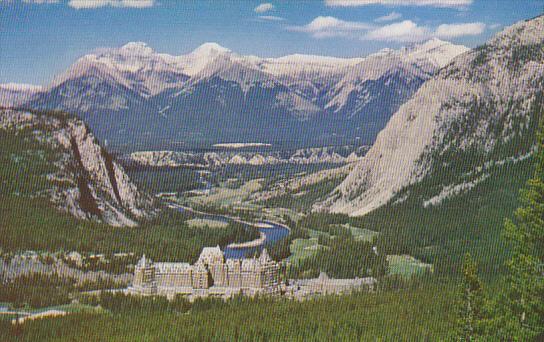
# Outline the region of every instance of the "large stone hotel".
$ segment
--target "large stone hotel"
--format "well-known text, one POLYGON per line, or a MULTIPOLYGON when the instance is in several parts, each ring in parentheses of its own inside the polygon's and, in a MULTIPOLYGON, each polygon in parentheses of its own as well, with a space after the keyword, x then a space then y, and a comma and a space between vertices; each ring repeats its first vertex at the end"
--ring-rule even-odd
POLYGON ((218 247, 204 247, 196 264, 172 262, 154 262, 144 256, 140 259, 135 268, 133 284, 128 290, 132 293, 143 295, 164 295, 168 297, 172 297, 179 294, 193 297, 210 296, 230 297, 237 294, 243 294, 252 296, 256 294, 277 294, 280 290, 280 265, 272 260, 264 248, 259 258, 235 259, 225 260, 222 250, 218 247))

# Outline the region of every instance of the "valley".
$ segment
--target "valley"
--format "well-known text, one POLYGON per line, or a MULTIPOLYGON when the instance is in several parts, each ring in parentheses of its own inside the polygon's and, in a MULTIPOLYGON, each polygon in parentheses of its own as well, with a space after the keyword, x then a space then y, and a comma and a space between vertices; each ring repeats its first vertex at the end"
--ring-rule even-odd
MULTIPOLYGON (((536 340, 544 334, 542 315, 542 208, 544 169, 544 19, 543 15, 507 26, 478 47, 470 48, 431 37, 397 49, 385 49, 361 57, 345 58, 296 54, 267 58, 240 54, 215 43, 205 43, 187 54, 173 55, 158 52, 143 42, 130 42, 116 48, 102 48, 85 54, 45 86, 0 85, 0 339, 79 339, 99 324, 105 332, 96 332, 97 340, 457 340, 467 329, 480 335, 472 340, 536 340)), ((361 24, 345 24, 341 27, 360 30, 361 24)))

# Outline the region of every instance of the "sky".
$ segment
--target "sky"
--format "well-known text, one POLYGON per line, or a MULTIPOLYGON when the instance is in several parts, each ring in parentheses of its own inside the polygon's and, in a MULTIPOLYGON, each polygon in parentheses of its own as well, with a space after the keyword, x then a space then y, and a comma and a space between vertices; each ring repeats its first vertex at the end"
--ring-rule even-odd
POLYGON ((58 74, 65 70, 80 57, 101 47, 119 47, 131 41, 143 41, 158 52, 176 55, 188 53, 205 42, 215 42, 240 54, 274 57, 297 53, 346 57, 361 57, 385 48, 397 48, 433 38, 437 38, 472 47, 482 44, 501 29, 518 21, 531 18, 544 13, 544 0, 293 0, 289 1, 215 0, 0 0, 0 83, 21 83, 46 85, 58 74))

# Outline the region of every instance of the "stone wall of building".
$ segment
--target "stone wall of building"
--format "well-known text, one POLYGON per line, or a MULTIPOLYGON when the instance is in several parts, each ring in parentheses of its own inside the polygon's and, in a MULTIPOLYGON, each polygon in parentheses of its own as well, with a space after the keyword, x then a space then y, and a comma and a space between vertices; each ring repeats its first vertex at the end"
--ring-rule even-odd
POLYGON ((194 293, 203 294, 242 293, 246 292, 252 294, 262 292, 271 293, 277 290, 280 284, 279 274, 280 270, 280 265, 272 260, 265 249, 259 258, 226 260, 222 251, 218 246, 204 248, 197 262, 193 265, 186 263, 154 263, 144 256, 135 267, 134 281, 131 291, 145 295, 156 294, 167 294, 180 293, 187 294, 194 293))
POLYGON ((287 295, 297 298, 302 298, 313 295, 334 294, 343 294, 355 291, 368 290, 373 291, 378 280, 372 277, 348 279, 337 279, 329 278, 327 274, 322 272, 318 278, 306 279, 290 280, 290 284, 287 290, 287 295))

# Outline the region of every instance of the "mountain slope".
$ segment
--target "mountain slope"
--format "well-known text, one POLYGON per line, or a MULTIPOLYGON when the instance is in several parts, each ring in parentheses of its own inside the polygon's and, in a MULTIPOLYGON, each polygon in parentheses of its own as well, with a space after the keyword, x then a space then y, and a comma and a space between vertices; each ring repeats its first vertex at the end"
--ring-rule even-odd
POLYGON ((204 44, 189 54, 178 56, 157 53, 143 43, 130 43, 118 49, 103 49, 81 58, 47 88, 24 104, 30 108, 63 110, 78 113, 101 139, 117 144, 134 143, 150 147, 151 143, 161 142, 191 144, 196 142, 202 144, 239 141, 286 142, 290 144, 309 145, 360 141, 364 143, 372 142, 394 112, 428 79, 442 66, 467 48, 436 40, 397 51, 385 50, 365 58, 346 59, 316 56, 294 55, 277 58, 264 58, 240 55, 213 43, 204 44))
POLYGON ((6 200, 12 197, 42 198, 52 203, 59 209, 81 219, 91 219, 103 222, 113 226, 136 226, 138 220, 148 217, 152 214, 152 201, 137 190, 122 168, 97 142, 93 135, 81 120, 54 113, 34 113, 12 110, 0 110, 0 136, 3 148, 2 163, 3 168, 0 195, 6 200))
POLYGON ((427 181, 427 205, 440 204, 440 197, 448 196, 458 191, 466 191, 488 176, 487 169, 506 162, 525 158, 531 152, 534 141, 534 135, 542 110, 544 83, 544 16, 511 26, 497 35, 484 46, 459 56, 419 89, 416 94, 395 113, 368 153, 325 202, 315 205, 316 209, 350 214, 356 216, 365 214, 385 204, 395 198, 400 202, 410 195, 408 190, 401 190, 415 183, 427 181))
POLYGON ((27 102, 34 96, 42 90, 42 86, 37 86, 25 84, 7 83, 9 84, 0 84, 0 107, 15 107, 27 102))

